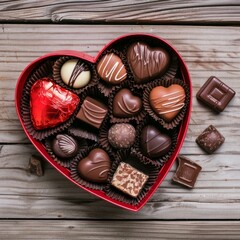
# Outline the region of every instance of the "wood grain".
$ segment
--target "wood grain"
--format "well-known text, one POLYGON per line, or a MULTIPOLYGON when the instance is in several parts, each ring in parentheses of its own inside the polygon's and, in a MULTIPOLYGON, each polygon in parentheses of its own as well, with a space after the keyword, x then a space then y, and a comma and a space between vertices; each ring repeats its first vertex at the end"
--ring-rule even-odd
POLYGON ((0 221, 0 235, 1 239, 15 240, 30 239, 48 240, 49 239, 57 240, 62 239, 69 239, 73 240, 78 239, 89 239, 93 240, 106 239, 117 239, 115 240, 130 239, 134 240, 141 239, 197 239, 216 239, 220 240, 235 239, 239 239, 240 229, 239 231, 240 223, 235 221, 207 221, 203 222, 197 221, 173 221, 169 222, 157 221, 80 221, 59 221, 55 220, 49 221, 48 220, 42 221, 30 221, 24 220, 18 221, 14 221, 0 221), (9 232, 9 225, 13 226, 9 232))
POLYGON ((188 0, 179 1, 175 0, 167 1, 157 1, 153 0, 147 1, 143 0, 137 1, 138 0, 97 1, 93 0, 85 1, 58 1, 54 0, 32 1, 21 0, 17 1, 3 1, 0 5, 0 21, 5 22, 27 22, 47 22, 62 23, 72 21, 81 23, 86 22, 91 23, 95 22, 106 23, 160 23, 168 24, 181 23, 187 24, 191 23, 204 24, 213 24, 217 25, 226 24, 236 24, 240 22, 239 14, 240 12, 240 2, 235 0, 186 1, 188 0))
MULTIPOLYGON (((196 92, 209 76, 216 75, 238 92, 240 91, 240 47, 239 43, 240 31, 239 27, 174 26, 140 25, 136 26, 128 25, 88 25, 0 24, 0 32, 0 135, 0 218, 55 219, 145 219, 240 219, 239 157, 240 151, 238 144, 240 135, 239 112, 239 96, 237 95, 223 113, 217 115, 197 102, 195 96, 196 92), (14 92, 17 79, 24 67, 34 59, 50 51, 65 49, 84 51, 89 54, 94 55, 110 40, 129 32, 143 32, 156 34, 166 39, 176 47, 188 65, 192 79, 193 87, 193 106, 190 126, 181 153, 202 165, 203 170, 199 176, 195 189, 190 190, 172 183, 171 179, 176 168, 176 163, 165 180, 146 206, 138 213, 129 212, 118 208, 95 197, 83 191, 68 181, 47 163, 44 177, 39 178, 28 174, 26 170, 29 157, 36 152, 25 136, 16 115, 14 104, 14 92), (214 124, 226 138, 226 142, 214 155, 207 155, 196 145, 195 140, 199 133, 210 124, 214 124)), ((138 227, 134 227, 134 231, 139 231, 138 227)))
POLYGON ((28 161, 31 155, 37 153, 33 146, 29 144, 23 145, 2 145, 0 155, 0 218, 23 218, 54 219, 54 218, 63 219, 67 218, 76 219, 172 219, 240 219, 240 213, 239 208, 240 202, 239 173, 238 155, 219 154, 210 156, 204 155, 198 156, 189 154, 188 157, 202 165, 203 169, 193 190, 187 189, 172 182, 172 178, 178 164, 174 165, 164 181, 147 204, 140 212, 136 213, 129 212, 118 208, 97 198, 82 190, 67 180, 51 166, 45 162, 45 175, 42 177, 37 177, 27 172, 28 161))

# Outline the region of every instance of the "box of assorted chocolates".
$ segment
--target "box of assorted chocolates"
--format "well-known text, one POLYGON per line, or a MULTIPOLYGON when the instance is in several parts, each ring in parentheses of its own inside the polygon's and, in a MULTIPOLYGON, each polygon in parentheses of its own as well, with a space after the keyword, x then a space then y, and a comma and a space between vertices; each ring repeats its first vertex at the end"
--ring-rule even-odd
POLYGON ((186 65, 178 52, 166 41, 156 36, 145 34, 130 34, 120 37, 107 44, 95 57, 76 51, 59 51, 50 53, 37 59, 28 65, 20 76, 16 88, 16 106, 19 119, 26 134, 38 151, 60 172, 68 179, 85 190, 103 199, 119 206, 133 211, 137 211, 144 206, 161 183, 173 164, 180 150, 186 134, 190 117, 191 107, 191 81, 186 65))

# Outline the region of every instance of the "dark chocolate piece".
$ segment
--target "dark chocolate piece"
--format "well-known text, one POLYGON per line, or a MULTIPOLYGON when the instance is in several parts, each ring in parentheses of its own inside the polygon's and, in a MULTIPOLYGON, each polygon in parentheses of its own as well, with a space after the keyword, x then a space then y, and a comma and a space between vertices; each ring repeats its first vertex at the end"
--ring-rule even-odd
POLYGON ((130 66, 135 78, 135 81, 139 83, 143 83, 155 78, 158 77, 162 76, 166 71, 169 65, 170 61, 170 56, 166 50, 162 48, 150 48, 147 44, 139 42, 138 42, 131 44, 127 51, 127 58, 130 66))
POLYGON ((216 128, 212 125, 211 125, 208 127, 197 137, 196 142, 204 151, 210 154, 211 154, 215 151, 224 143, 225 139, 216 128))
POLYGON ((35 155, 32 155, 29 160, 28 170, 30 173, 40 177, 44 175, 43 165, 42 160, 44 160, 40 157, 35 155))
POLYGON ((107 114, 108 110, 107 106, 106 106, 102 103, 90 97, 86 97, 76 117, 86 123, 99 129, 103 121, 107 114))
POLYGON ((152 89, 149 95, 149 101, 152 108, 157 115, 161 117, 168 122, 174 119, 184 106, 185 105, 185 101, 186 95, 184 90, 183 87, 177 84, 174 84, 166 88, 162 86, 158 86, 152 89))
POLYGON ((79 162, 78 167, 78 171, 81 177, 87 181, 99 183, 103 183, 107 181, 108 173, 110 169, 110 159, 107 153, 103 150, 99 148, 98 148, 91 150, 87 157, 86 157, 79 162))
POLYGON ((134 127, 130 124, 124 123, 119 123, 121 124, 116 124, 111 127, 108 132, 108 140, 111 145, 115 148, 121 149, 122 148, 128 148, 132 146, 135 140, 136 135, 136 131, 134 127))
POLYGON ((78 145, 75 139, 72 137, 66 134, 58 134, 54 139, 52 145, 52 149, 56 156, 62 158, 69 158, 73 157, 77 154, 78 150, 78 145))
POLYGON ((234 96, 235 95, 235 91, 229 87, 215 76, 211 76, 200 89, 196 95, 198 100, 202 102, 208 106, 213 110, 217 112, 221 112, 223 111, 234 96))
POLYGON ((148 176, 138 170, 134 168, 130 165, 126 163, 122 162, 121 162, 118 167, 115 173, 111 182, 112 185, 123 192, 133 197, 137 197, 148 179, 148 176))
POLYGON ((165 134, 161 133, 157 128, 152 125, 148 125, 143 128, 140 138, 141 149, 145 155, 151 158, 156 158, 162 156, 167 153, 170 149, 172 144, 171 138, 165 134))
POLYGON ((200 171, 201 171, 202 167, 197 164, 189 159, 183 156, 179 156, 177 157, 178 161, 178 165, 179 164, 175 174, 173 178, 173 181, 177 182, 190 188, 193 188, 194 186, 200 171))
POLYGON ((118 84, 124 80, 125 80, 127 76, 127 72, 125 67, 121 60, 117 55, 113 53, 109 53, 102 57, 97 65, 97 71, 101 78, 105 81, 109 83, 114 85, 118 84))
POLYGON ((115 96, 113 102, 113 115, 117 117, 123 117, 121 118, 136 116, 134 115, 138 114, 141 109, 142 105, 142 102, 140 98, 136 96, 135 97, 129 89, 121 89, 115 96))

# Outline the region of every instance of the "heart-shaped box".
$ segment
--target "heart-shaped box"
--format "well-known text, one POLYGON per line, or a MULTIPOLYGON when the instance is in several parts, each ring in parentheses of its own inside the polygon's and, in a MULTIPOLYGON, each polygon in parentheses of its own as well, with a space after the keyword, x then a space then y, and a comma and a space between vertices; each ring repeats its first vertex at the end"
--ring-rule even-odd
POLYGON ((83 189, 105 200, 128 210, 137 211, 141 209, 147 202, 159 186, 169 171, 175 160, 179 152, 184 141, 190 119, 192 93, 192 89, 190 77, 186 64, 176 49, 167 42, 159 37, 147 34, 127 34, 116 39, 107 44, 95 57, 90 56, 81 52, 65 50, 53 52, 47 54, 33 61, 24 69, 19 78, 16 87, 16 91, 15 98, 17 113, 23 128, 26 134, 32 143, 42 156, 55 168, 68 179, 83 189), (110 49, 112 49, 116 46, 120 46, 125 44, 129 41, 138 40, 152 42, 156 45, 164 46, 172 51, 177 57, 179 68, 179 74, 184 83, 189 87, 189 102, 184 116, 180 123, 178 130, 176 145, 174 150, 167 162, 163 165, 159 171, 156 179, 146 194, 138 204, 134 205, 114 199, 106 194, 104 191, 91 189, 78 183, 71 177, 69 169, 60 165, 50 156, 42 142, 39 141, 33 138, 26 128, 21 113, 21 100, 23 96, 23 89, 28 78, 35 69, 40 64, 49 59, 55 57, 67 56, 79 58, 90 63, 95 64, 103 53, 110 49))

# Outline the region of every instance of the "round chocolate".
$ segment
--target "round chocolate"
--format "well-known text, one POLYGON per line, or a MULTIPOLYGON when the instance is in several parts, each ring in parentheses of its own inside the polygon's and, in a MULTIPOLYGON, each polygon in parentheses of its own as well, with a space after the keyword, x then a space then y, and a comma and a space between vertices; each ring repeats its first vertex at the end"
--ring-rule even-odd
POLYGON ((142 106, 142 102, 140 98, 136 96, 134 96, 130 90, 126 89, 121 89, 115 96, 113 102, 113 115, 117 117, 122 117, 122 118, 134 116, 140 112, 142 106))
POLYGON ((85 86, 89 83, 91 76, 88 65, 81 60, 75 59, 70 59, 63 64, 61 68, 61 77, 64 83, 69 86, 76 89, 79 88, 81 88, 85 86))
POLYGON ((99 148, 95 149, 91 150, 87 157, 86 157, 79 162, 78 167, 78 171, 80 175, 84 180, 92 182, 101 183, 107 182, 106 181, 108 177, 108 173, 110 169, 110 159, 107 153, 103 150, 99 148))
POLYGON ((108 140, 111 145, 115 148, 121 149, 122 148, 128 148, 132 146, 135 140, 136 135, 136 131, 134 127, 130 124, 124 123, 119 123, 121 124, 116 124, 111 127, 108 132, 108 140))
POLYGON ((108 53, 110 54, 107 54, 101 58, 97 65, 97 71, 101 78, 105 81, 114 85, 121 83, 122 81, 126 79, 127 75, 127 72, 125 67, 121 60, 117 55, 113 53, 108 53))
POLYGON ((60 157, 61 158, 69 158, 73 157, 77 154, 78 150, 78 145, 75 139, 70 136, 66 134, 58 134, 54 139, 52 145, 52 149, 56 156, 60 157))
POLYGON ((151 158, 156 158, 164 155, 170 150, 172 143, 171 138, 167 135, 160 132, 157 128, 152 125, 148 125, 143 128, 140 138, 141 149, 145 155, 151 158))
POLYGON ((166 88, 162 86, 158 86, 152 89, 149 95, 149 101, 152 108, 157 115, 161 117, 168 122, 169 122, 178 114, 185 104, 185 101, 186 95, 183 87, 177 84, 173 84, 166 88))
POLYGON ((150 48, 147 44, 139 42, 135 43, 133 43, 128 49, 127 53, 127 57, 129 64, 134 76, 136 82, 141 83, 147 82, 148 81, 157 77, 159 77, 165 73, 169 65, 170 61, 170 56, 168 52, 164 49, 159 47, 157 48, 150 48))

